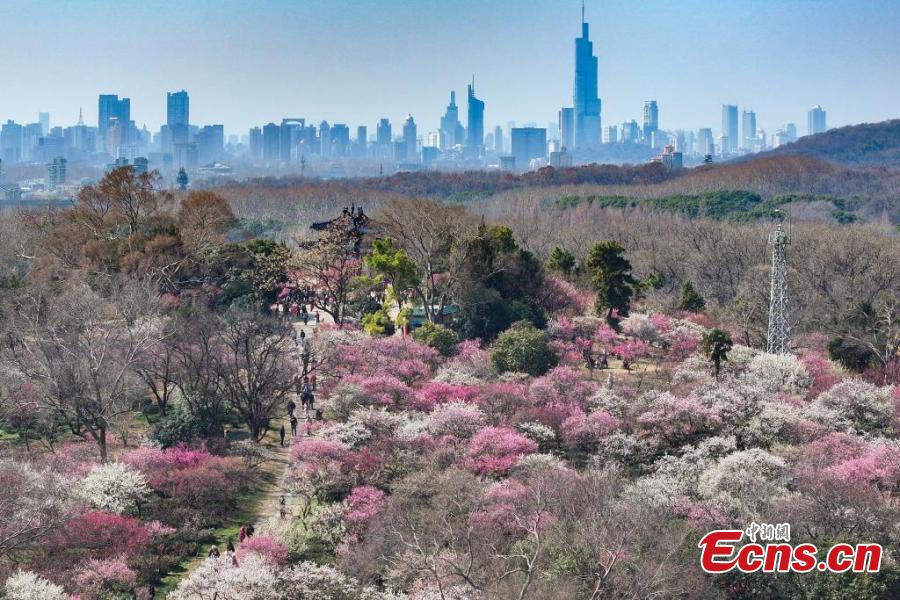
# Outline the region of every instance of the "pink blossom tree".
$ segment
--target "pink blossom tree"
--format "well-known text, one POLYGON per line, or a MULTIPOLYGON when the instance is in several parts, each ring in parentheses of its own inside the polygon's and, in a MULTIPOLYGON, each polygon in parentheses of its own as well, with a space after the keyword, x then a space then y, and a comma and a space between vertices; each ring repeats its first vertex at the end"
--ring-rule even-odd
POLYGON ((482 475, 502 475, 508 472, 518 461, 520 457, 537 451, 537 444, 509 427, 486 427, 475 434, 470 441, 467 450, 467 456, 464 460, 464 466, 475 473, 482 475))

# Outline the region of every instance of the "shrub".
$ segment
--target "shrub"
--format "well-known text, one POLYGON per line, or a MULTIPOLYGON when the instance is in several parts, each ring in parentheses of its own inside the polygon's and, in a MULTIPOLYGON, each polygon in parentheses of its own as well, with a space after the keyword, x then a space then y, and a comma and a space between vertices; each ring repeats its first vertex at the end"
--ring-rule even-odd
POLYGON ((412 332, 413 339, 434 349, 444 356, 451 356, 455 350, 457 342, 457 336, 455 332, 439 324, 427 322, 422 325, 412 332))
POLYGON ((392 336, 395 330, 395 326, 387 311, 383 308, 367 314, 362 319, 363 330, 370 335, 375 336, 392 336))
POLYGON ((555 365, 556 359, 549 347, 549 339, 546 333, 527 323, 519 322, 499 335, 491 355, 491 363, 499 373, 510 372, 523 372, 535 376, 542 375, 555 365))

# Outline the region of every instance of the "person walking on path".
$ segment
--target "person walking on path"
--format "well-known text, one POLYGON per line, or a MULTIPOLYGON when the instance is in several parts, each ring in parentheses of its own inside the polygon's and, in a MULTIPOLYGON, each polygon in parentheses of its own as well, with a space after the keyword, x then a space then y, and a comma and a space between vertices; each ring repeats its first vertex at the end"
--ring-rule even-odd
POLYGON ((296 417, 292 414, 291 413, 290 420, 291 434, 294 438, 297 434, 297 427, 298 421, 296 417))
POLYGON ((242 525, 239 530, 238 535, 238 539, 239 543, 241 543, 247 538, 247 534, 246 527, 242 525))
POLYGON ((304 410, 304 415, 308 421, 310 417, 310 411, 312 411, 314 407, 314 398, 311 385, 308 377, 304 377, 302 386, 301 387, 301 405, 304 410))
POLYGON ((282 424, 279 431, 280 443, 280 445, 283 449, 284 445, 285 435, 286 434, 284 425, 282 424))

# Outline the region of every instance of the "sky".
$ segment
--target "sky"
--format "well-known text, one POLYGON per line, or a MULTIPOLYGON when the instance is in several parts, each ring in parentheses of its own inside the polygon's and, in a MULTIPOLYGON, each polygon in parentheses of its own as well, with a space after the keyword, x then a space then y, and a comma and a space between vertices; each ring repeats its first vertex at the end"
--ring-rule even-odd
MULTIPOLYGON (((190 94, 192 124, 223 123, 227 133, 245 134, 249 127, 292 117, 368 126, 371 134, 379 117, 389 117, 397 130, 406 114, 412 113, 422 133, 436 128, 454 88, 464 122, 466 85, 474 74, 478 96, 485 101, 486 132, 498 124, 556 121, 558 108, 572 103, 574 39, 580 33, 581 5, 575 0, 0 0, 0 121, 36 122, 38 111, 50 111, 52 125, 75 124, 80 106, 87 124, 96 124, 98 93, 114 93, 131 98, 133 120, 155 131, 165 120, 165 92, 186 89, 190 94)), ((603 126, 641 118, 644 100, 657 99, 662 129, 720 128, 722 103, 757 111, 758 125, 770 132, 790 121, 805 133, 807 108, 820 103, 828 112, 829 127, 900 117, 900 0, 587 0, 586 13, 598 62, 603 126)))

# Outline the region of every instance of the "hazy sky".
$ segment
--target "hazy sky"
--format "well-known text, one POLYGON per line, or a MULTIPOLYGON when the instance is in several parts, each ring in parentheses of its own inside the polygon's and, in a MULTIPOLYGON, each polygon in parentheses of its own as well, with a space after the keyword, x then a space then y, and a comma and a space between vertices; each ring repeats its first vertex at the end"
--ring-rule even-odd
MULTIPOLYGON (((154 130, 165 120, 165 92, 184 88, 190 93, 192 124, 224 123, 227 133, 246 133, 247 128, 290 116, 373 127, 378 117, 390 117, 397 129, 405 113, 412 112, 422 132, 436 128, 451 89, 456 89, 464 121, 466 83, 474 73, 478 94, 486 103, 486 131, 496 124, 555 121, 558 108, 572 102, 574 39, 580 31, 580 1, 571 0, 0 0, 0 118, 33 123, 39 110, 50 111, 52 124, 74 124, 80 105, 89 124, 97 124, 97 93, 115 93, 132 98, 132 118, 154 130)), ((640 121, 643 100, 658 99, 662 129, 720 127, 721 103, 734 103, 756 111, 759 125, 770 131, 791 120, 805 133, 807 108, 818 103, 827 109, 829 126, 900 117, 900 0, 587 0, 587 17, 599 62, 603 125, 634 118, 640 121)))

